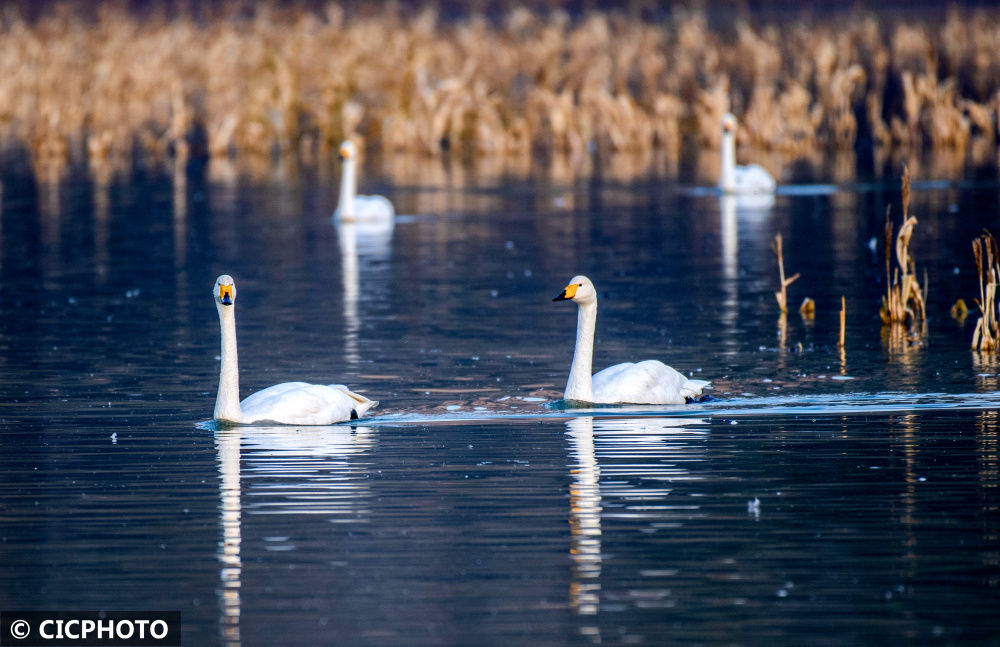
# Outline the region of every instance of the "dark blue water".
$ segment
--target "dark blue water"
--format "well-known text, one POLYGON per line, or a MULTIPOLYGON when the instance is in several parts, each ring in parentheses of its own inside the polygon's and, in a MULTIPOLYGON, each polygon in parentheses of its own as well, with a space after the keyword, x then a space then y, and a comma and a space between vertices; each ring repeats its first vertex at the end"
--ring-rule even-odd
POLYGON ((984 644, 997 640, 1000 593, 998 360, 969 350, 975 314, 960 324, 947 314, 954 299, 979 295, 970 242, 985 227, 997 228, 997 179, 972 170, 949 183, 918 175, 909 211, 920 220, 910 249, 930 281, 928 329, 909 338, 882 328, 877 311, 886 280, 879 248, 887 204, 900 217, 898 177, 850 179, 830 188, 822 174, 764 206, 729 202, 693 187, 708 183, 696 174, 629 173, 612 163, 575 178, 555 167, 497 170, 396 158, 370 164, 361 189, 391 196, 401 216, 388 232, 334 227, 337 168, 277 167, 264 173, 200 162, 38 174, 16 151, 3 160, 0 235, 0 608, 180 609, 186 644, 458 645, 463 644, 984 644), (218 378, 219 328, 210 290, 221 272, 236 278, 242 395, 281 381, 343 382, 382 403, 370 421, 326 428, 218 428, 210 422, 218 378), (695 406, 566 410, 551 405, 561 397, 573 348, 576 308, 550 300, 578 272, 592 277, 601 296, 594 367, 653 356, 713 385, 713 400, 695 406), (781 321, 773 295, 779 279, 770 240, 784 236, 792 312, 781 321), (848 305, 845 354, 836 347, 841 295, 848 305), (815 321, 801 319, 796 308, 806 295, 818 304, 815 321))

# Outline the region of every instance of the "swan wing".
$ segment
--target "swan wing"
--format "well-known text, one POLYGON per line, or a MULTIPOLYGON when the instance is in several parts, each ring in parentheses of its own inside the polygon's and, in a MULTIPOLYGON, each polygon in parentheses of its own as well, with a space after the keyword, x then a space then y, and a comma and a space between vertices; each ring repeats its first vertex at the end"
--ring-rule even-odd
POLYGON ((709 383, 701 380, 690 380, 674 369, 656 360, 648 360, 635 363, 623 363, 606 368, 593 376, 593 391, 594 401, 598 403, 667 404, 681 404, 700 395, 702 390, 709 383))
POLYGON ((359 221, 372 220, 385 220, 392 219, 395 215, 394 207, 391 201, 387 198, 381 195, 359 195, 355 197, 354 207, 355 211, 354 218, 359 221))
POLYGON ((252 423, 268 421, 283 424, 308 425, 322 425, 345 421, 352 419, 352 413, 359 417, 363 412, 375 405, 371 401, 351 392, 341 385, 317 385, 300 382, 290 382, 272 386, 252 394, 241 402, 244 423, 252 423))
POLYGON ((774 192, 776 188, 776 182, 767 170, 758 164, 752 164, 744 166, 740 166, 735 169, 735 183, 737 192, 752 192, 763 193, 774 192))

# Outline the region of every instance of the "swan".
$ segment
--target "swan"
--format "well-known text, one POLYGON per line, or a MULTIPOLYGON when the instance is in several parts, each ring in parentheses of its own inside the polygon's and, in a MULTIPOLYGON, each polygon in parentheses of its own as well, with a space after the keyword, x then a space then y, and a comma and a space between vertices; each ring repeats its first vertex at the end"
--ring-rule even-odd
POLYGON ((674 369, 657 360, 647 360, 636 363, 626 362, 609 367, 591 376, 592 359, 597 311, 597 293, 592 282, 585 276, 579 275, 572 278, 564 289, 553 301, 573 300, 579 307, 577 333, 574 355, 564 395, 565 400, 604 404, 683 404, 699 397, 703 389, 710 384, 706 381, 689 379, 674 369))
POLYGON ((334 213, 334 221, 390 221, 394 218, 395 210, 390 200, 380 195, 356 195, 357 187, 357 150, 353 142, 347 141, 341 144, 339 153, 343 163, 338 205, 334 213))
POLYGON ((219 387, 213 417, 219 421, 241 424, 252 424, 262 422, 296 425, 325 425, 359 418, 379 403, 352 392, 342 385, 317 385, 300 382, 281 383, 256 392, 240 402, 235 317, 236 288, 231 275, 220 275, 214 285, 214 296, 220 320, 221 334, 221 363, 219 387))
POLYGON ((722 123, 721 171, 719 182, 719 188, 725 193, 773 193, 776 188, 776 182, 767 170, 757 164, 753 164, 745 166, 737 166, 735 152, 735 134, 737 123, 734 115, 728 113, 723 116, 722 123))

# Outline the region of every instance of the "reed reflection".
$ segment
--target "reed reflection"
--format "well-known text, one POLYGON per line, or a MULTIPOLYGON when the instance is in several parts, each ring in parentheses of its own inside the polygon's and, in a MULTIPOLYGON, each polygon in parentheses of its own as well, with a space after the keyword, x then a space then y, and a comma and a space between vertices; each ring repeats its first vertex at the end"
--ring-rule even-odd
POLYGON ((366 427, 346 427, 303 428, 277 426, 273 427, 238 427, 216 431, 216 440, 220 478, 220 514, 221 538, 217 554, 220 564, 220 627, 224 645, 235 647, 240 644, 241 589, 244 576, 243 565, 242 524, 245 513, 255 515, 284 514, 317 514, 329 516, 332 522, 362 522, 367 520, 370 496, 366 476, 367 467, 355 463, 356 458, 370 451, 373 444, 373 429, 366 427))
POLYGON ((103 160, 91 163, 90 167, 93 181, 93 221, 95 256, 95 280, 98 285, 102 285, 106 281, 109 270, 109 225, 111 205, 110 192, 114 174, 111 164, 103 160))
POLYGON ((701 480, 701 475, 691 469, 704 453, 708 431, 697 428, 708 423, 704 419, 639 417, 635 418, 609 418, 581 416, 566 420, 566 434, 569 444, 571 482, 570 489, 570 517, 572 574, 570 588, 570 607, 579 615, 598 615, 601 604, 601 572, 607 566, 602 550, 602 520, 616 517, 662 521, 683 508, 683 518, 689 518, 691 511, 690 505, 670 505, 667 500, 677 483, 701 480))
POLYGON ((179 272, 184 272, 187 264, 188 195, 187 168, 187 160, 185 156, 174 161, 172 172, 173 236, 175 269, 179 272))
POLYGON ((980 490, 983 494, 980 517, 983 521, 983 539, 985 545, 991 547, 983 553, 983 564, 988 569, 987 584, 992 588, 1000 587, 1000 503, 994 493, 1000 478, 1000 422, 1000 412, 993 410, 979 412, 977 423, 977 440, 978 466, 980 490))
POLYGON ((60 249, 62 242, 62 204, 61 184, 64 179, 64 167, 56 164, 48 164, 37 170, 35 174, 38 193, 37 200, 42 248, 43 266, 50 276, 57 276, 60 272, 60 249))
POLYGON ((995 353, 991 352, 983 352, 976 350, 971 350, 972 362, 972 366, 977 378, 977 384, 981 392, 1000 391, 1000 358, 997 358, 995 353))

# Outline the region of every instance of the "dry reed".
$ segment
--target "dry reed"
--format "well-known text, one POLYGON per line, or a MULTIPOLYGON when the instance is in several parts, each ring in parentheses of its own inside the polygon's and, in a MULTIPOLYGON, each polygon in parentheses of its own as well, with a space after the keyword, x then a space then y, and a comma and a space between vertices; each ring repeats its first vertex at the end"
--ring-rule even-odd
POLYGON ((894 227, 887 211, 884 239, 887 290, 882 299, 880 314, 883 324, 923 323, 926 318, 926 300, 928 292, 928 281, 925 273, 923 289, 916 277, 914 261, 909 251, 909 244, 918 219, 908 214, 910 191, 910 178, 908 170, 904 167, 902 186, 903 221, 899 231, 895 238, 895 251, 898 268, 892 273, 891 263, 894 227))
POLYGON ((838 19, 753 25, 745 21, 712 29, 704 12, 677 10, 657 21, 646 21, 637 13, 589 10, 576 18, 559 9, 537 12, 512 4, 494 22, 477 15, 444 21, 434 8, 410 9, 395 3, 356 12, 331 2, 307 10, 293 5, 165 3, 134 12, 124 2, 96 4, 96 16, 87 15, 89 4, 54 3, 31 20, 10 3, 0 17, 0 135, 27 144, 37 159, 65 159, 74 153, 95 158, 128 158, 136 149, 157 155, 193 153, 219 156, 327 151, 348 136, 389 150, 436 154, 454 150, 487 155, 536 151, 582 155, 596 148, 611 151, 678 150, 686 138, 717 147, 720 115, 731 109, 741 119, 740 142, 801 155, 819 148, 851 149, 862 129, 880 146, 920 145, 961 150, 978 139, 994 146, 1000 67, 994 63, 1000 34, 1000 12, 952 10, 943 24, 849 12, 838 19))
MULTIPOLYGON (((780 285, 780 289, 774 293, 780 309, 783 314, 787 313, 787 287, 800 277, 799 273, 787 278, 786 279, 783 261, 783 241, 780 232, 771 244, 772 250, 776 255, 778 263, 780 285)), ((804 302, 803 307, 806 307, 804 302)))
POLYGON ((998 320, 996 293, 998 283, 1000 283, 1000 251, 992 234, 988 231, 972 241, 973 249, 980 285, 980 297, 975 300, 981 314, 973 334, 972 349, 982 351, 995 351, 1000 343, 1000 324, 998 320))
POLYGON ((951 317, 959 323, 964 323, 968 315, 969 311, 964 299, 958 298, 949 311, 951 317))
POLYGON ((801 304, 799 310, 801 316, 808 321, 812 321, 815 317, 815 302, 812 298, 806 297, 801 304))

